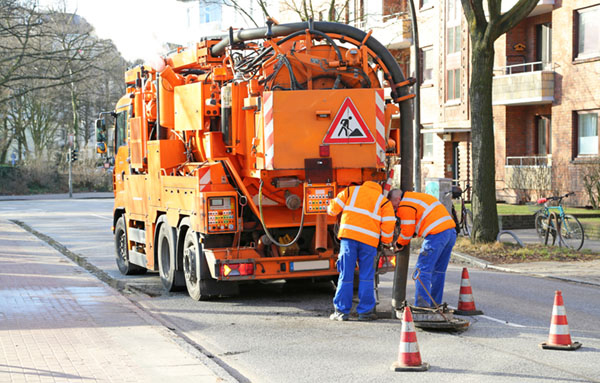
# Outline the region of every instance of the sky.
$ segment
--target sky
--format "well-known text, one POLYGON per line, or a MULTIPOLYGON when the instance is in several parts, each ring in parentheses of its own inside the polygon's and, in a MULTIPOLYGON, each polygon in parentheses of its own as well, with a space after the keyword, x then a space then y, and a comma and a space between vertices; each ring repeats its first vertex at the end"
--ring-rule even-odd
MULTIPOLYGON (((166 53, 165 43, 169 42, 178 43, 184 43, 188 40, 184 35, 184 30, 186 17, 184 6, 175 0, 65 0, 67 11, 76 13, 84 18, 95 28, 97 35, 101 38, 114 40, 113 41, 125 59, 132 61, 139 58, 146 61, 151 60, 158 55, 166 53)), ((57 2, 56 0, 39 0, 40 7, 55 6, 57 2)))

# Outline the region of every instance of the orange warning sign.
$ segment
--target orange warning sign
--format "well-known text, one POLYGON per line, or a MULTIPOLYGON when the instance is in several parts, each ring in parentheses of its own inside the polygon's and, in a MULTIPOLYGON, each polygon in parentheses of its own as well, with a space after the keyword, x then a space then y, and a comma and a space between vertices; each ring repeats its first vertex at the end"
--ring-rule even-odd
POLYGON ((329 128, 327 133, 323 140, 323 144, 367 144, 375 142, 374 138, 367 126, 365 122, 350 98, 347 96, 329 128))

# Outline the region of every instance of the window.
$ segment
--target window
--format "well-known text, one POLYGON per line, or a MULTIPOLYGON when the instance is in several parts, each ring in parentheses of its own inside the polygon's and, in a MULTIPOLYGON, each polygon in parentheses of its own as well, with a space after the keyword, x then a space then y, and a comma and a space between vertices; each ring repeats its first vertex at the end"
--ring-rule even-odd
POLYGON ((456 100, 460 99, 460 81, 461 69, 452 69, 447 71, 447 79, 446 90, 447 88, 446 97, 447 101, 452 100, 456 100))
POLYGON ((447 54, 450 54, 460 52, 461 36, 460 25, 447 28, 447 42, 446 46, 447 50, 447 54))
POLYGON ((421 0, 421 4, 420 8, 426 8, 433 7, 434 5, 434 0, 421 0))
POLYGON ((585 58, 600 55, 600 39, 597 38, 600 34, 600 23, 597 22, 600 18, 600 5, 585 9, 576 12, 578 30, 577 37, 577 58, 585 58))
POLYGON ((115 129, 116 139, 115 137, 116 145, 116 149, 127 144, 127 118, 128 110, 125 110, 118 113, 117 114, 115 125, 115 129))
POLYGON ((434 153, 433 148, 433 142, 434 134, 436 133, 422 133, 422 138, 423 146, 422 144, 423 149, 422 156, 424 158, 432 158, 434 153))
POLYGON ((422 49, 422 81, 423 83, 427 82, 431 82, 433 79, 433 71, 434 67, 433 63, 434 59, 432 46, 422 49))
POLYGON ((577 139, 578 146, 577 155, 598 155, 598 111, 594 111, 592 112, 579 112, 577 120, 578 122, 577 134, 578 140, 577 139))
POLYGON ((536 130, 537 128, 537 154, 542 156, 551 154, 552 150, 551 145, 551 119, 547 116, 538 116, 537 119, 536 130))

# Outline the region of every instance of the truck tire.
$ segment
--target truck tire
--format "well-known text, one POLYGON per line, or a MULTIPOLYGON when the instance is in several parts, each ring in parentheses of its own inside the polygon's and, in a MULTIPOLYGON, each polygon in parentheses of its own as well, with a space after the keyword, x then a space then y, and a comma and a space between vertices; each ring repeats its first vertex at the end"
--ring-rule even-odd
POLYGON ((176 241, 177 233, 175 229, 170 226, 167 222, 163 222, 160 226, 158 236, 157 244, 159 271, 160 278, 163 285, 168 292, 181 291, 185 285, 184 276, 182 270, 176 270, 176 241))
POLYGON ((115 251, 116 261, 119 271, 124 275, 133 275, 146 273, 147 269, 133 264, 129 262, 129 254, 127 242, 127 235, 124 217, 122 215, 117 221, 115 228, 115 251))
POLYGON ((203 250, 203 247, 198 235, 194 230, 187 229, 183 247, 183 265, 186 287, 191 298, 195 300, 207 300, 224 295, 237 295, 239 291, 237 282, 220 282, 212 278, 203 250))

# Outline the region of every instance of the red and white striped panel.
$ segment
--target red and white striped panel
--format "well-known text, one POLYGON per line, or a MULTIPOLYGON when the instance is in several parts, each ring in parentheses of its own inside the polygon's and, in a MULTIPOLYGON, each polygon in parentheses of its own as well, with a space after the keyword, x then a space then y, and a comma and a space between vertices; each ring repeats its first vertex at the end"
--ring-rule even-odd
POLYGON ((273 96, 272 92, 263 92, 263 112, 264 134, 265 165, 265 169, 273 169, 274 149, 273 119, 273 96))
POLYGON ((375 137, 376 144, 377 166, 382 167, 385 165, 385 149, 386 145, 385 134, 385 110, 384 93, 383 89, 379 89, 375 91, 376 105, 376 139, 375 137))
POLYGON ((210 166, 206 166, 198 170, 199 186, 199 191, 203 192, 207 192, 212 190, 211 181, 211 175, 210 166))
POLYGON ((392 184, 394 175, 394 170, 393 168, 389 171, 389 175, 387 180, 384 186, 383 190, 383 194, 386 198, 387 197, 391 189, 392 184))

